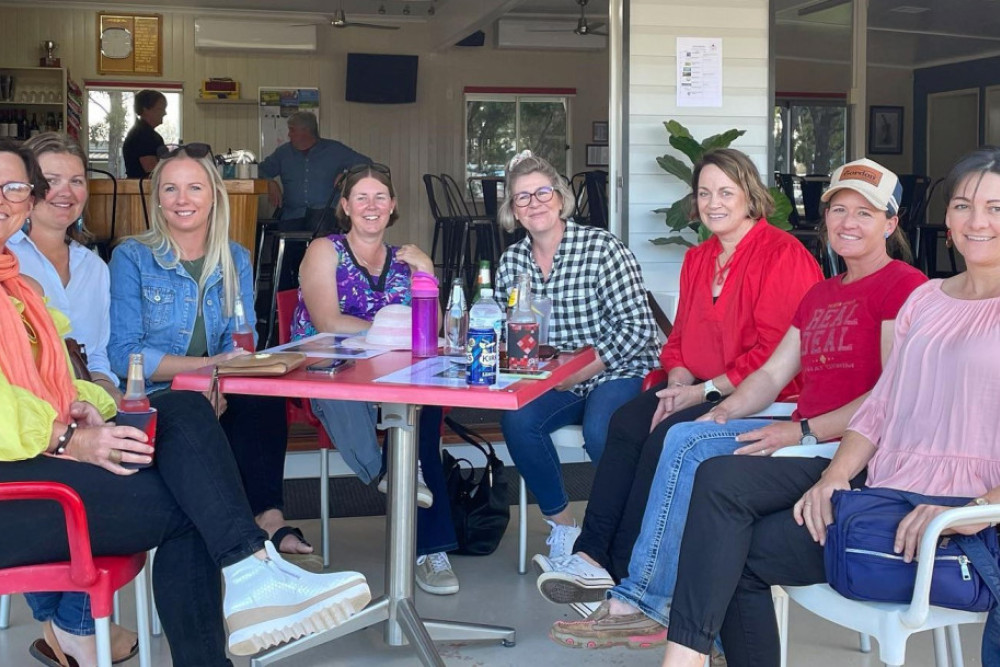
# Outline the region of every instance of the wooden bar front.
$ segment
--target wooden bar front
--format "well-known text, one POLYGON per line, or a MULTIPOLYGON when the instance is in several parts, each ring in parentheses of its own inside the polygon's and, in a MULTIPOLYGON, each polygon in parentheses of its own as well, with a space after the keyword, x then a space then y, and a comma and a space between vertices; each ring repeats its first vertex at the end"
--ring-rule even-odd
MULTIPOLYGON (((254 259, 259 196, 267 193, 267 179, 233 179, 223 181, 228 194, 230 209, 230 238, 248 249, 254 259)), ((117 182, 117 206, 114 239, 145 232, 146 228, 138 179, 122 179, 117 182)), ((91 232, 99 239, 109 238, 111 234, 111 218, 114 187, 111 179, 95 179, 89 180, 89 197, 86 213, 86 223, 91 232)), ((142 185, 148 206, 151 184, 150 180, 144 180, 142 185)))

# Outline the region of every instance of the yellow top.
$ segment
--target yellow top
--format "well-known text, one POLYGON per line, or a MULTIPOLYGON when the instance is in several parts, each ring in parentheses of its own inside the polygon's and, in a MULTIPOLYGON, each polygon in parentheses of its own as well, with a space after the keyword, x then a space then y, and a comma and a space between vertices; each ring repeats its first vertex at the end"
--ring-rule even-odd
MULTIPOLYGON (((10 384, 0 370, 0 461, 12 461, 30 459, 44 452, 48 447, 57 412, 49 403, 20 387, 10 384)), ((116 414, 116 407, 113 400, 103 388, 90 382, 74 380, 78 400, 93 404, 104 418, 108 419, 116 414)), ((56 309, 48 308, 60 337, 65 335, 71 330, 68 318, 56 309)), ((15 306, 20 310, 24 307, 16 298, 10 297, 15 306)), ((71 367, 67 352, 67 368, 71 367)))

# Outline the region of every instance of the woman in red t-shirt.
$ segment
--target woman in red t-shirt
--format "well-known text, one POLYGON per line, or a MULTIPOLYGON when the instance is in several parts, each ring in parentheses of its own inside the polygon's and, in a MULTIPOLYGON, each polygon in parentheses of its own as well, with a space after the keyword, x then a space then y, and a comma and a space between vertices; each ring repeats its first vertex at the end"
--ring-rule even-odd
MULTIPOLYGON (((668 378, 618 409, 610 422, 606 448, 599 462, 582 530, 567 526, 562 540, 550 539, 550 557, 538 555, 532 560, 540 573, 564 569, 563 562, 583 559, 608 570, 617 578, 625 576, 667 430, 674 424, 699 418, 764 363, 787 331, 800 298, 823 277, 815 259, 797 239, 767 223, 766 217, 773 209, 773 200, 749 157, 733 148, 708 151, 694 167, 692 217, 697 216, 713 236, 686 254, 681 271, 680 301, 675 325, 659 358, 668 378)), ((794 379, 782 393, 782 399, 794 399, 800 387, 794 379)))

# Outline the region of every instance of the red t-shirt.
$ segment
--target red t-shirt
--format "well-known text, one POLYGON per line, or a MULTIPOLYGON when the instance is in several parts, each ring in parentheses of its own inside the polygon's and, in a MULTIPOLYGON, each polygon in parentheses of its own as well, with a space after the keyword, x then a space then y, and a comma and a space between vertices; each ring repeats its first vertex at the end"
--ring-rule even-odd
MULTIPOLYGON (((740 242, 735 250, 727 279, 717 300, 713 302, 712 288, 717 258, 722 251, 721 242, 713 236, 686 254, 681 270, 678 312, 672 333, 659 356, 664 370, 682 366, 702 381, 725 373, 734 386, 760 367, 770 356, 787 331, 797 307, 804 294, 823 277, 817 262, 801 242, 785 232, 760 219, 740 242)), ((799 388, 797 376, 779 395, 779 400, 794 400, 799 388)))
POLYGON ((872 389, 881 374, 881 328, 883 322, 894 320, 899 310, 914 289, 928 280, 925 275, 904 262, 894 260, 877 272, 850 284, 843 284, 842 275, 826 280, 812 288, 804 297, 791 324, 800 330, 802 388, 798 403, 797 416, 811 418, 839 408, 872 389))

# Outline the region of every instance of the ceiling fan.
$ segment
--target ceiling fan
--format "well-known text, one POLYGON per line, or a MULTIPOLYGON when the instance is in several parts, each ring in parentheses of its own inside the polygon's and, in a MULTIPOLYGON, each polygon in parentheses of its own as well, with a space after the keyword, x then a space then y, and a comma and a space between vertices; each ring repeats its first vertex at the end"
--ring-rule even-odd
POLYGON ((348 20, 343 9, 341 8, 336 10, 332 18, 322 25, 327 24, 339 29, 352 27, 387 30, 398 30, 399 26, 358 22, 348 20))
MULTIPOLYGON (((591 35, 608 36, 608 32, 600 30, 606 26, 606 22, 589 22, 586 16, 586 10, 589 0, 575 0, 580 8, 580 15, 576 27, 571 31, 577 35, 586 36, 591 35)), ((539 29, 537 30, 530 30, 530 32, 564 32, 564 29, 539 29)))

